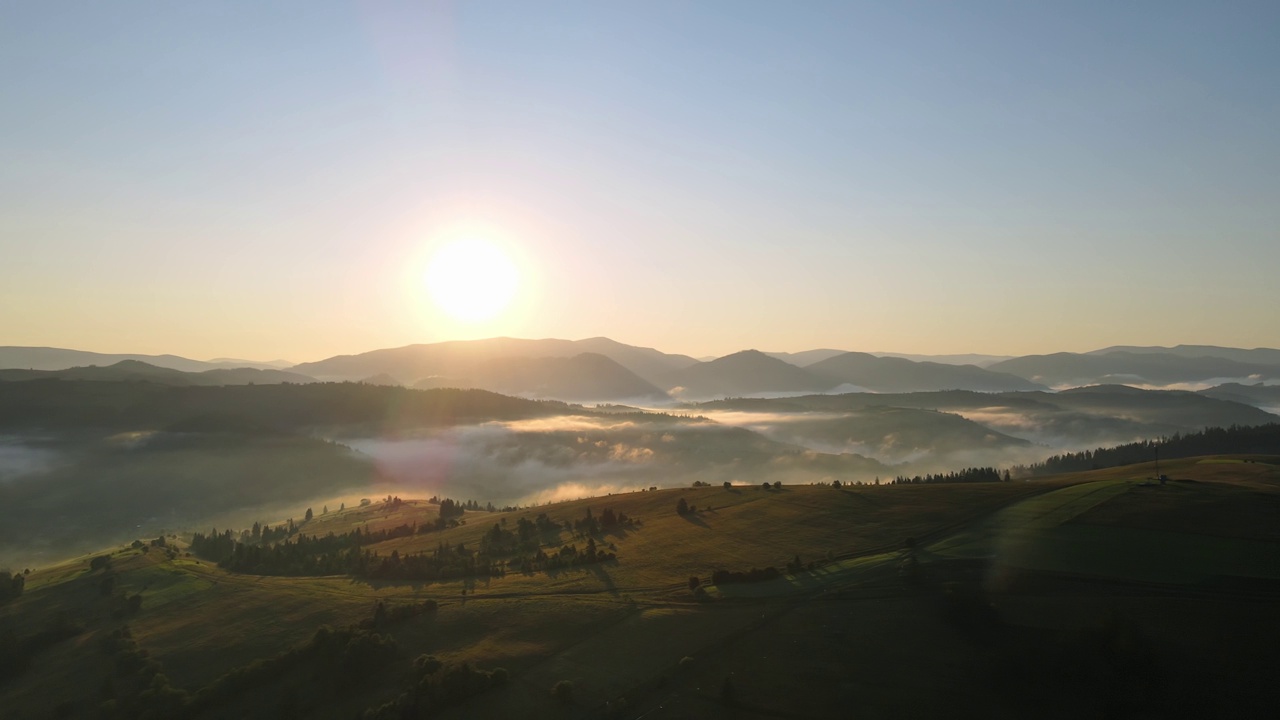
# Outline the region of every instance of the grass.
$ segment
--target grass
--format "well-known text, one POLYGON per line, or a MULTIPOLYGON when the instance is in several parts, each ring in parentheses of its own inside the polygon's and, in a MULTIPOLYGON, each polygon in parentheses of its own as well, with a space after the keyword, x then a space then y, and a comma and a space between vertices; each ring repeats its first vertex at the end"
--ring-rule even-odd
POLYGON ((1007 568, 1078 574, 1155 583, 1186 584, 1204 583, 1220 576, 1280 579, 1280 566, 1273 561, 1280 553, 1280 532, 1273 521, 1280 508, 1280 484, 1264 492, 1259 484, 1273 469, 1223 475, 1222 468, 1251 468, 1249 463, 1189 461, 1166 463, 1174 480, 1164 485, 1151 483, 1132 468, 1088 474, 1103 479, 1072 486, 1017 503, 969 529, 929 546, 926 551, 944 558, 984 558, 1007 568))
MULTIPOLYGON (((926 563, 996 559, 996 567, 1165 583, 1198 583, 1219 573, 1277 578, 1275 541, 1263 514, 1246 523, 1231 523, 1251 503, 1276 500, 1275 464, 1180 461, 1166 464, 1176 483, 1142 488, 1147 468, 1113 469, 1036 481, 998 484, 867 487, 789 486, 774 492, 752 487, 679 489, 615 495, 505 513, 467 512, 465 526, 373 546, 381 554, 432 549, 441 541, 472 546, 491 525, 545 512, 560 523, 611 508, 641 520, 637 528, 610 534, 600 545, 617 547, 618 563, 559 572, 436 583, 366 583, 346 577, 299 578, 238 575, 183 555, 120 549, 113 557, 120 590, 143 596, 142 612, 128 621, 139 644, 161 662, 174 684, 193 691, 233 668, 307 640, 320 624, 347 625, 371 616, 375 602, 438 601, 438 616, 413 620, 391 630, 408 657, 427 652, 446 660, 511 670, 513 683, 445 714, 449 717, 565 717, 625 698, 634 710, 665 702, 696 716, 717 716, 719 684, 732 672, 746 703, 739 717, 803 716, 836 717, 856 699, 869 717, 910 708, 929 714, 974 704, 966 683, 981 682, 981 673, 953 662, 967 651, 937 615, 936 600, 902 586, 895 570, 904 538, 918 537, 926 563), (689 575, 707 578, 713 570, 785 565, 795 555, 820 562, 815 571, 764 583, 710 588, 711 602, 696 602, 686 585, 689 575), (575 682, 575 704, 568 712, 549 701, 549 688, 560 679, 575 682), (684 518, 674 512, 681 496, 700 511, 684 518), (677 665, 684 656, 695 658, 683 671, 677 665)), ((0 687, 0 702, 14 718, 37 717, 40 699, 56 694, 67 671, 87 680, 65 695, 82 708, 95 705, 95 687, 108 672, 95 638, 119 624, 96 588, 102 573, 88 573, 88 556, 32 572, 25 596, 0 609, 0 626, 30 631, 62 611, 86 620, 86 634, 46 651, 21 681, 0 687)), ((309 535, 434 521, 436 506, 413 500, 392 511, 380 503, 317 515, 302 527, 309 535)), ((1059 597, 1039 601, 1024 593, 1001 601, 1024 627, 1043 627, 1048 607, 1069 618, 1072 607, 1059 597)), ((396 678, 386 678, 327 710, 346 718, 396 692, 396 678)), ((555 542, 586 542, 563 531, 555 542)))

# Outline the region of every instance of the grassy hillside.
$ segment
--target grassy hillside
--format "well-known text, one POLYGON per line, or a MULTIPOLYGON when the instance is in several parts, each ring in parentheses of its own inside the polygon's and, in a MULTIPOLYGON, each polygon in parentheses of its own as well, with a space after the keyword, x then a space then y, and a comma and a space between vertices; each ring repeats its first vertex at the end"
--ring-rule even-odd
MULTIPOLYGON (((1262 611, 1273 601, 1274 557, 1280 543, 1267 519, 1280 500, 1280 459, 1260 456, 1201 458, 1162 464, 1168 485, 1146 483, 1154 468, 1134 466, 1027 482, 837 488, 826 485, 704 487, 621 494, 506 512, 465 512, 455 526, 362 547, 383 557, 480 544, 485 533, 545 514, 556 528, 539 536, 544 552, 592 541, 617 559, 569 568, 437 581, 393 582, 347 577, 267 576, 226 571, 189 553, 182 538, 167 538, 164 547, 113 549, 110 568, 90 569, 90 556, 29 573, 23 595, 0 606, 0 632, 23 637, 70 622, 77 633, 33 652, 26 670, 0 684, 0 703, 12 718, 44 717, 58 702, 69 716, 93 716, 110 678, 118 705, 181 695, 198 717, 351 717, 401 696, 402 710, 429 687, 471 688, 414 710, 424 717, 847 717, 851 705, 868 717, 988 712, 1001 716, 1080 717, 1117 709, 1118 714, 1234 711, 1246 715, 1274 698, 1259 683, 1275 636, 1262 611), (394 638, 395 649, 369 677, 316 684, 330 672, 315 630, 366 622, 371 632, 394 638), (127 623, 133 642, 166 678, 135 694, 124 653, 107 654, 104 638, 127 623), (1231 653, 1196 657, 1191 651, 1205 632, 1255 631, 1231 653), (783 571, 774 581, 713 586, 707 582, 714 571, 769 567, 783 571), (567 528, 588 512, 620 511, 637 522, 598 533, 567 528), (378 601, 390 608, 422 607, 429 600, 436 609, 401 621, 374 622, 378 601), (411 661, 425 653, 443 664, 434 675, 427 672, 411 661), (550 691, 561 680, 573 683, 562 703, 550 691), (136 614, 121 609, 133 595, 141 598, 136 614), (240 667, 241 686, 219 678, 240 667), (697 512, 677 514, 680 498, 697 512)), ((434 524, 440 505, 415 500, 328 511, 300 524, 300 533, 314 536, 434 524)))

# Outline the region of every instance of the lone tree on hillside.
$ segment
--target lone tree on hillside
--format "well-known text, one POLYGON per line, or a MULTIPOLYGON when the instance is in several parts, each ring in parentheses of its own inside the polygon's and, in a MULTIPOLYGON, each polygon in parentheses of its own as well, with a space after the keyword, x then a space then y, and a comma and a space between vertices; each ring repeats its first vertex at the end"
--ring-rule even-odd
POLYGON ((311 521, 313 518, 313 513, 312 508, 308 507, 306 510, 304 517, 305 521, 311 521))
POLYGON ((553 698, 561 704, 568 705, 572 703, 574 686, 572 682, 568 680, 561 680, 554 685, 551 692, 553 698))
POLYGON ((682 516, 689 513, 689 506, 687 502, 684 498, 680 498, 677 504, 677 513, 682 516))

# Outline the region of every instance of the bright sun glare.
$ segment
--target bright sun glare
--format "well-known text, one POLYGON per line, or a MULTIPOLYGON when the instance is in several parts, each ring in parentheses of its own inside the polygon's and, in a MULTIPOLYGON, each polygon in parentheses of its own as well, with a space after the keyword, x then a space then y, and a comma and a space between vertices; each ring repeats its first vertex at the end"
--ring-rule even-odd
POLYGON ((425 278, 427 289, 437 307, 454 320, 467 323, 476 323, 493 319, 505 310, 513 299, 519 283, 517 268, 505 252, 499 247, 487 241, 476 239, 456 240, 442 247, 434 254, 429 262, 425 278))

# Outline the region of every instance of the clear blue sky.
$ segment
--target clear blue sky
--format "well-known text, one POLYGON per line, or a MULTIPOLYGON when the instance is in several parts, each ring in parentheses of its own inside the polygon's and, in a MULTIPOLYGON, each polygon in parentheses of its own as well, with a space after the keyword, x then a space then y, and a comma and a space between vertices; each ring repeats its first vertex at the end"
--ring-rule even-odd
POLYGON ((492 335, 578 338, 598 335, 698 355, 820 347, 926 353, 1082 351, 1117 343, 1280 346, 1280 3, 1272 2, 334 3, 0 2, 0 344, 303 360, 417 342, 492 335), (459 233, 498 241, 522 268, 518 306, 490 323, 452 322, 431 305, 421 277, 432 248, 459 233))

